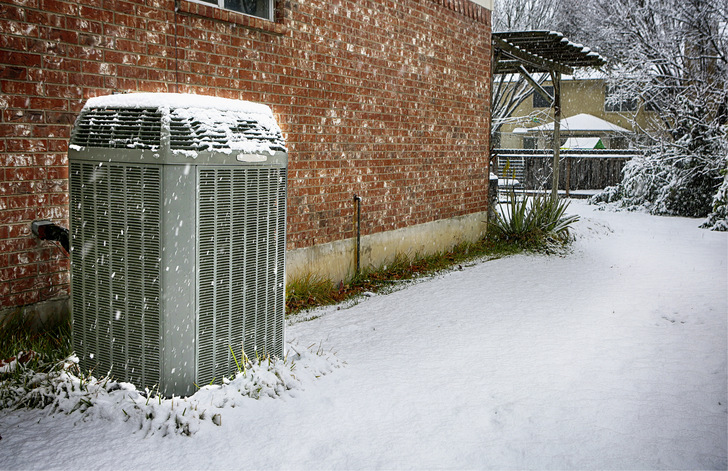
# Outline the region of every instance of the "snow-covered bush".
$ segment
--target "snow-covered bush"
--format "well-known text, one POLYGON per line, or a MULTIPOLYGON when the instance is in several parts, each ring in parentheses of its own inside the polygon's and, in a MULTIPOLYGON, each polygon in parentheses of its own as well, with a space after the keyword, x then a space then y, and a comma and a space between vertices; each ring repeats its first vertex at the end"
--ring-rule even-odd
MULTIPOLYGON (((609 59, 608 72, 610 87, 619 92, 613 96, 616 101, 630 100, 640 104, 649 122, 643 133, 649 143, 640 147, 642 155, 626 166, 621 184, 614 188, 610 188, 593 200, 615 202, 626 208, 647 208, 651 213, 700 217, 710 216, 709 227, 720 228, 725 198, 719 194, 726 167, 728 106, 728 20, 728 2, 712 0, 694 0, 687 2, 679 0, 562 0, 568 7, 564 19, 567 30, 609 59)), ((626 112, 623 117, 633 120, 637 128, 637 114, 626 112)))
POLYGON ((721 186, 713 198, 713 203, 712 210, 702 227, 713 230, 720 231, 728 231, 728 153, 726 156, 726 164, 724 169, 722 172, 724 176, 721 186))
POLYGON ((641 156, 636 157, 626 164, 623 170, 623 179, 617 186, 608 188, 591 199, 592 203, 609 202, 630 209, 645 209, 654 214, 675 215, 691 217, 710 217, 706 227, 720 230, 726 223, 726 188, 725 177, 728 166, 728 127, 719 124, 720 117, 712 116, 708 107, 700 105, 700 100, 689 100, 683 97, 672 112, 674 117, 670 135, 650 146, 643 147, 641 156))
POLYGON ((725 219, 726 186, 721 169, 715 168, 714 163, 690 156, 681 156, 669 151, 665 152, 658 148, 650 148, 645 150, 643 155, 636 157, 626 164, 623 170, 623 180, 616 186, 607 188, 590 199, 591 203, 616 203, 620 206, 629 209, 643 209, 655 214, 695 217, 705 217, 712 213, 711 220, 725 219))

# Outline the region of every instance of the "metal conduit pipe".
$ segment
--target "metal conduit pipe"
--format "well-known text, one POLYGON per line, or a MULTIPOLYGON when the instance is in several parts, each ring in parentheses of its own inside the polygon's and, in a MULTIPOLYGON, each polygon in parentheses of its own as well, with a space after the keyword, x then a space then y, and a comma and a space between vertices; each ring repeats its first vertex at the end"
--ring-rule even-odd
POLYGON ((355 208, 354 221, 354 228, 356 236, 355 263, 357 276, 360 272, 360 256, 361 244, 360 240, 361 234, 361 208, 362 198, 354 193, 353 198, 355 208))

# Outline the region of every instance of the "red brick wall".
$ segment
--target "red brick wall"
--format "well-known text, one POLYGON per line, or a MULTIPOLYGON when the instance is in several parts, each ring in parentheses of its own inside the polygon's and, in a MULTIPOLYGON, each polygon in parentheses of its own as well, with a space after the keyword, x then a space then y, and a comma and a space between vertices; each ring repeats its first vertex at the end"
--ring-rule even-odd
POLYGON ((68 259, 60 248, 31 236, 30 221, 46 218, 68 227, 67 142, 74 119, 87 98, 116 91, 193 92, 261 102, 272 106, 289 144, 289 249, 352 237, 353 193, 364 197, 362 229, 367 234, 486 210, 489 133, 490 12, 466 0, 404 0, 400 1, 336 0, 279 0, 275 24, 187 1, 162 0, 0 0, 0 252, 0 309, 50 299, 68 291, 68 259))

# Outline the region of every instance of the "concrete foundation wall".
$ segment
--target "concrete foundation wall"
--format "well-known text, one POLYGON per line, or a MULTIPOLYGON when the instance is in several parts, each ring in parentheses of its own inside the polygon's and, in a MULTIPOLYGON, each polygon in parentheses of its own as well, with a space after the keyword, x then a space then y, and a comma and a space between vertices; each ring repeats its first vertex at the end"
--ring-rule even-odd
POLYGON ((70 315, 70 297, 65 296, 20 307, 0 309, 0 328, 4 327, 8 324, 22 323, 29 330, 40 330, 47 326, 51 326, 58 322, 69 319, 70 315))
MULTIPOLYGON (((400 253, 410 256, 431 254, 447 250, 464 241, 474 241, 483 236, 486 230, 487 212, 480 212, 463 216, 430 222, 391 231, 361 236, 360 268, 378 267, 387 263, 400 253)), ((287 251, 287 279, 290 280, 310 274, 319 275, 337 282, 349 279, 355 273, 355 261, 356 239, 351 238, 343 240, 287 251)))

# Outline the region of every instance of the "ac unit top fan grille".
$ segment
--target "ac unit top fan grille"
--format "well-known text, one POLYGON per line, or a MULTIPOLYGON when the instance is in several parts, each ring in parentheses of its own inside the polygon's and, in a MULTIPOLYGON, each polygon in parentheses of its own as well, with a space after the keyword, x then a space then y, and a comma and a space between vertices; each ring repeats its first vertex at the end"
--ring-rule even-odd
POLYGON ((83 111, 76 124, 71 140, 71 145, 83 147, 143 149, 155 150, 161 146, 162 112, 155 108, 132 108, 106 109, 90 108, 83 111))
POLYGON ((272 154, 276 152, 287 152, 282 133, 271 113, 269 108, 243 106, 231 109, 214 109, 204 107, 200 100, 211 98, 214 103, 214 97, 197 97, 180 102, 174 102, 171 98, 154 101, 141 105, 147 94, 131 94, 113 97, 111 102, 104 101, 102 96, 89 100, 78 118, 71 137, 70 145, 79 148, 102 148, 148 150, 156 151, 165 146, 174 153, 190 155, 206 151, 211 152, 257 154, 272 154), (184 103, 190 100, 189 106, 184 103))
POLYGON ((170 119, 170 148, 174 150, 205 151, 246 150, 252 152, 258 151, 260 147, 276 151, 286 151, 282 134, 277 127, 270 127, 258 117, 251 117, 244 114, 228 111, 218 112, 211 116, 192 115, 183 110, 173 110, 170 119))

